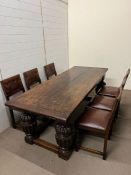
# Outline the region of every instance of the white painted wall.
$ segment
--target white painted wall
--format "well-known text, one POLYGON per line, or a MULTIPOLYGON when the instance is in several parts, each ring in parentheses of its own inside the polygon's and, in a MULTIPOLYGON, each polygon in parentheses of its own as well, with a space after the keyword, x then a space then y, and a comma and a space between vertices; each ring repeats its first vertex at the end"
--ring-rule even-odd
POLYGON ((42 6, 43 8, 44 25, 45 33, 45 41, 46 41, 45 45, 46 47, 47 63, 54 62, 58 73, 62 72, 65 70, 67 70, 68 64, 69 66, 68 51, 68 32, 67 28, 68 20, 68 7, 67 0, 65 0, 62 2, 59 0, 43 0, 42 6))
MULTIPOLYGON (((109 68, 107 75, 107 83, 115 86, 119 86, 126 71, 128 67, 131 67, 131 0, 82 0, 84 1, 78 0, 69 0, 69 53, 70 67, 74 65, 88 66, 105 67, 109 68)), ((131 76, 130 76, 126 86, 127 89, 131 89, 131 76)))
MULTIPOLYGON (((46 63, 46 59, 47 57, 47 63, 55 62, 57 71, 58 73, 62 72, 69 67, 68 60, 68 54, 67 31, 67 14, 68 4, 60 1, 62 0, 41 0, 42 6, 45 34, 45 47, 47 51, 46 54, 44 48, 43 32, 43 28, 41 12, 40 0, 0 0, 0 67, 3 79, 12 76, 16 74, 21 74, 22 79, 23 81, 23 77, 22 73, 27 70, 37 67, 39 70, 40 76, 42 80, 46 80, 44 74, 43 67, 46 63)), ((5 108, 4 104, 5 100, 2 90, 0 88, 0 133, 9 126, 9 122, 7 114, 5 108)))

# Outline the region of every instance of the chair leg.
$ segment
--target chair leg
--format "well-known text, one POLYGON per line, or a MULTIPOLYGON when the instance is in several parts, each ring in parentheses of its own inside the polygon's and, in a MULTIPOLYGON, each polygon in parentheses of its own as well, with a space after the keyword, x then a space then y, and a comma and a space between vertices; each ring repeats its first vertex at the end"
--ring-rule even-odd
POLYGON ((117 119, 118 118, 118 114, 120 106, 120 102, 119 102, 117 107, 114 119, 117 119))
POLYGON ((112 135, 113 125, 113 120, 112 122, 109 133, 108 138, 110 140, 112 135))
POLYGON ((10 112, 12 125, 13 128, 16 129, 16 124, 14 116, 13 110, 10 109, 10 112))
POLYGON ((104 140, 103 155, 103 160, 106 160, 107 152, 107 146, 108 138, 108 134, 106 134, 104 140))
POLYGON ((78 129, 76 132, 75 147, 75 151, 77 151, 78 152, 80 148, 80 133, 78 129))

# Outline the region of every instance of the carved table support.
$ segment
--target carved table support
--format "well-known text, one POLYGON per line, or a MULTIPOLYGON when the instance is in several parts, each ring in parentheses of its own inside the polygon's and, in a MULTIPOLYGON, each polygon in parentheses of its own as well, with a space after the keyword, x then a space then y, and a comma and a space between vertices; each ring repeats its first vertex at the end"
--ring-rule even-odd
POLYGON ((36 131, 37 123, 35 117, 31 116, 27 115, 29 114, 23 114, 25 115, 21 116, 21 118, 23 130, 25 133, 26 134, 25 139, 26 143, 31 144, 33 144, 33 140, 36 136, 36 131))
POLYGON ((95 88, 96 94, 97 94, 99 90, 100 89, 107 84, 104 82, 105 77, 101 78, 103 79, 97 84, 96 90, 95 88))
POLYGON ((69 126, 65 126, 64 124, 56 124, 56 128, 55 126, 56 131, 56 135, 55 135, 58 146, 59 146, 58 151, 58 156, 63 159, 66 160, 68 160, 72 152, 74 147, 75 133, 75 129, 69 126))

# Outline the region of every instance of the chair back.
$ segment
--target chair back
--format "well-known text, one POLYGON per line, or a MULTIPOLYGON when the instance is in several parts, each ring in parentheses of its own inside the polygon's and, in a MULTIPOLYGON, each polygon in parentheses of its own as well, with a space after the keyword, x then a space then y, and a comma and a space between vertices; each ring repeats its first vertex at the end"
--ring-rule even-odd
POLYGON ((1 85, 7 101, 8 100, 9 100, 11 96, 12 96, 20 92, 25 92, 24 86, 23 85, 19 74, 14 76, 13 76, 9 78, 5 79, 1 81, 1 85))
POLYGON ((119 89, 119 94, 116 99, 119 101, 121 100, 121 98, 123 90, 122 85, 119 89))
POLYGON ((39 69, 35 68, 33 69, 32 69, 23 73, 24 78, 26 86, 28 90, 34 85, 38 83, 39 83, 40 85, 41 81, 38 70, 39 69))
POLYGON ((52 76, 57 76, 57 74, 54 63, 50 63, 52 64, 49 64, 45 66, 44 67, 45 73, 48 81, 51 77, 52 79, 52 76))
POLYGON ((124 87, 126 83, 128 77, 130 73, 130 69, 128 69, 125 76, 124 76, 123 80, 121 84, 122 89, 124 89, 124 87))

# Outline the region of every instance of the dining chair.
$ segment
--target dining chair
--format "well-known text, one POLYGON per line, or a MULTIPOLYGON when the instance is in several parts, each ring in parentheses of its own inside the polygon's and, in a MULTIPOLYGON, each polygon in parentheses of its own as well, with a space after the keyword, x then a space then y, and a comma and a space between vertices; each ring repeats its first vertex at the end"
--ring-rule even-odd
POLYGON ((103 156, 103 160, 107 159, 106 158, 107 150, 107 144, 110 133, 112 123, 113 119, 113 111, 108 111, 99 109, 91 108, 89 107, 82 116, 81 115, 79 121, 78 119, 77 128, 76 145, 76 150, 77 152, 80 148, 81 149, 85 151, 90 152, 101 155, 103 156), (81 146, 81 139, 83 135, 81 135, 82 132, 82 134, 86 133, 87 131, 90 135, 91 134, 98 136, 105 138, 104 139, 103 151, 98 150, 93 148, 89 148, 81 146))
POLYGON ((114 106, 116 106, 116 109, 118 107, 120 102, 123 90, 122 86, 121 88, 120 86, 120 91, 118 96, 116 97, 118 98, 113 98, 108 96, 104 96, 96 95, 94 99, 91 101, 89 105, 90 107, 104 110, 111 111, 113 110, 114 106))
MULTIPOLYGON (((14 96, 18 96, 20 93, 24 93, 25 91, 24 87, 21 80, 19 73, 18 75, 13 76, 9 78, 5 79, 1 81, 1 85, 6 99, 7 101, 14 97, 14 96)), ((11 118, 12 127, 15 128, 16 128, 17 125, 16 122, 14 114, 14 111, 11 109, 9 109, 11 118)))
POLYGON ((123 90, 126 83, 128 77, 130 73, 130 69, 128 69, 125 76, 124 77, 121 84, 120 87, 114 87, 110 86, 105 86, 101 89, 99 89, 101 90, 97 92, 99 93, 97 94, 111 97, 115 97, 115 98, 119 96, 120 90, 120 89, 121 86, 123 90))
POLYGON ((35 68, 30 70, 29 70, 23 73, 24 78, 26 86, 28 90, 32 87, 34 87, 36 85, 41 83, 41 81, 38 70, 39 69, 35 68))
MULTIPOLYGON (((20 75, 16 75, 14 76, 13 76, 9 78, 5 79, 1 81, 1 85, 7 101, 20 95, 20 94, 25 92, 25 90, 21 80, 20 75)), ((17 128, 22 129, 21 122, 20 124, 21 120, 21 117, 25 115, 25 114, 21 112, 19 113, 9 108, 9 111, 10 113, 12 126, 13 128, 17 128)), ((47 127, 51 122, 51 120, 49 119, 44 118, 40 116, 36 116, 36 121, 37 119, 38 126, 43 127, 43 131, 45 127, 46 129, 46 125, 47 127)))
POLYGON ((47 79, 48 80, 54 76, 57 76, 57 74, 54 63, 51 63, 45 66, 44 67, 45 72, 47 79))

